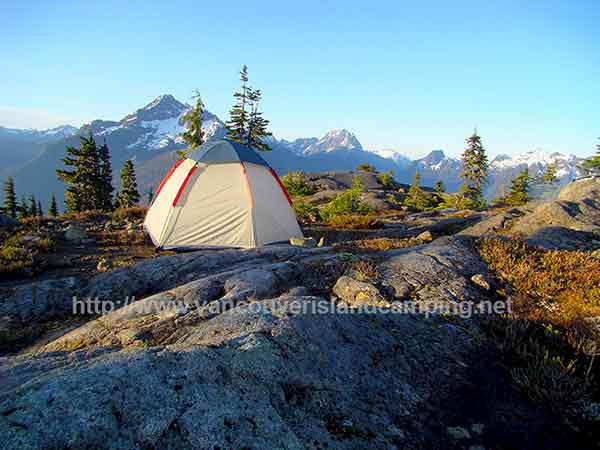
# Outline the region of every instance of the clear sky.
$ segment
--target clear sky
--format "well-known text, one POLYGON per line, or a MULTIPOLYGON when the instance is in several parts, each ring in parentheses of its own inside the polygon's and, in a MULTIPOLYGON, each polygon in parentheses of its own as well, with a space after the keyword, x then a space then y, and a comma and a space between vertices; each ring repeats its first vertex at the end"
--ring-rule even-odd
POLYGON ((248 64, 251 83, 263 90, 265 116, 271 120, 271 129, 278 138, 320 136, 333 127, 352 130, 367 149, 391 148, 416 157, 438 147, 453 155, 461 154, 465 138, 476 126, 490 154, 514 154, 537 148, 587 155, 593 153, 600 130, 600 0, 559 1, 546 0, 494 1, 286 1, 29 1, 3 0, 0 4, 0 125, 18 127, 47 127, 67 122, 77 125, 94 118, 117 120, 163 93, 169 93, 186 102, 198 87, 208 108, 225 120, 241 64, 248 64))

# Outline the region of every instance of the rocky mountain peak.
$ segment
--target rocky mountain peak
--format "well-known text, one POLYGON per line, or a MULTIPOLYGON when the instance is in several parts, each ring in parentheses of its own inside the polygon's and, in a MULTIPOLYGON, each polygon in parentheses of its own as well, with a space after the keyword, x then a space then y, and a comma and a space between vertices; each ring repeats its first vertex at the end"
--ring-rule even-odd
POLYGON ((320 139, 316 143, 312 144, 305 149, 304 153, 308 155, 322 153, 326 153, 338 150, 363 150, 362 146, 354 134, 346 129, 336 129, 328 132, 320 139))
POLYGON ((159 120, 163 120, 177 117, 190 107, 189 106, 177 100, 176 98, 169 94, 165 94, 157 97, 152 101, 143 107, 139 109, 134 113, 128 115, 121 121, 129 123, 135 122, 159 120))

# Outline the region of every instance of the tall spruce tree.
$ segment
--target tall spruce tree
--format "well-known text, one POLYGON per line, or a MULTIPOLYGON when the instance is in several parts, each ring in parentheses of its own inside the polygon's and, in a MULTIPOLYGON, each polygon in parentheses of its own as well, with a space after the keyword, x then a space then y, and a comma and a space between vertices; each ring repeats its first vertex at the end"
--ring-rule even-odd
POLYGON ((596 154, 592 157, 587 159, 581 164, 581 168, 582 168, 584 172, 595 175, 600 174, 600 144, 596 144, 596 154))
POLYGON ((68 146, 66 149, 67 156, 62 159, 64 165, 73 170, 59 169, 56 170, 58 178, 67 184, 65 195, 65 203, 68 212, 78 212, 95 209, 102 209, 102 204, 99 197, 99 192, 101 192, 100 169, 99 154, 97 146, 91 131, 88 137, 81 136, 79 148, 68 146))
POLYGON ((35 198, 33 194, 31 194, 29 198, 28 209, 28 216, 34 217, 38 215, 37 203, 35 198))
POLYGON ((43 217, 44 215, 42 207, 40 200, 38 200, 37 205, 37 214, 39 217, 43 217))
POLYGON ((13 218, 17 218, 17 203, 14 184, 14 181, 12 177, 8 177, 4 185, 4 207, 3 209, 6 214, 13 218))
POLYGON ((558 179, 557 174, 556 176, 557 170, 557 168, 556 163, 552 163, 547 165, 541 178, 542 179, 542 183, 546 184, 550 184, 554 183, 559 180, 558 179))
POLYGON ((234 93, 235 103, 230 112, 230 119, 226 122, 225 127, 227 131, 227 136, 230 140, 244 144, 247 142, 248 122, 248 114, 247 110, 248 104, 248 79, 247 66, 244 64, 240 73, 240 89, 234 93))
POLYGON ((201 145, 205 142, 205 135, 202 129, 202 117, 204 106, 201 96, 197 89, 193 97, 196 101, 195 106, 183 115, 181 120, 185 130, 181 135, 188 148, 182 150, 178 150, 177 153, 182 159, 187 157, 188 153, 201 145))
POLYGON ((259 108, 260 102, 262 98, 261 90, 249 88, 248 91, 248 99, 250 106, 250 111, 248 123, 248 130, 247 145, 261 151, 269 151, 272 149, 264 142, 264 138, 268 137, 273 134, 267 130, 267 128, 270 122, 262 116, 262 112, 259 108))
POLYGON ((150 206, 154 197, 155 193, 154 195, 153 187, 150 187, 148 191, 147 192, 147 202, 148 206, 150 206))
POLYGON ((51 217, 57 217, 58 215, 58 211, 56 199, 54 194, 52 194, 48 212, 51 217))
POLYGON ((103 145, 98 148, 98 160, 99 170, 98 177, 95 209, 98 209, 106 211, 111 211, 113 208, 113 193, 114 189, 112 183, 112 171, 109 148, 104 140, 103 145))
POLYGON ((483 205, 482 188, 487 179, 488 167, 488 163, 487 156, 480 137, 476 131, 466 140, 467 146, 462 156, 461 167, 461 178, 465 181, 460 191, 465 200, 466 207, 474 207, 483 205))
POLYGON ((503 202, 509 205, 516 206, 522 205, 528 202, 530 198, 529 199, 530 180, 529 173, 527 168, 526 168, 518 174, 511 182, 511 186, 509 191, 507 195, 503 198, 503 202))
POLYGON ((414 209, 418 211, 424 210, 428 205, 428 200, 425 193, 420 185, 420 178, 421 180, 420 172, 417 170, 415 173, 413 180, 406 197, 404 201, 404 205, 414 209))
POLYGON ((434 190, 435 188, 436 193, 440 194, 445 192, 445 187, 443 181, 439 180, 435 183, 435 185, 434 190))
POLYGON ((117 195, 117 206, 120 208, 128 208, 136 205, 139 201, 139 193, 137 189, 137 184, 134 166, 131 160, 126 160, 122 168, 120 174, 120 180, 121 184, 119 193, 117 195))
POLYGON ((24 196, 23 196, 18 207, 18 217, 21 218, 25 218, 29 216, 29 209, 27 205, 27 203, 24 196))

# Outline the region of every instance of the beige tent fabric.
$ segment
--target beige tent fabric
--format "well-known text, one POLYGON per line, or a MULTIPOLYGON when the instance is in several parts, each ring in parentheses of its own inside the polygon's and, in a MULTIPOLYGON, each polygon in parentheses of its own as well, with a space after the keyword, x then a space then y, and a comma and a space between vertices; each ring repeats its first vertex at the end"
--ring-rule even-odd
POLYGON ((258 165, 245 163, 248 177, 254 199, 253 218, 255 232, 256 244, 260 246, 275 242, 287 241, 292 236, 303 236, 296 219, 294 212, 277 181, 267 167, 258 165))
POLYGON ((277 180, 270 171, 268 166, 245 162, 201 163, 186 158, 173 172, 157 195, 146 216, 144 227, 155 245, 166 249, 220 247, 232 247, 251 248, 288 240, 292 237, 301 237, 302 233, 293 210, 277 180))
POLYGON ((156 195, 153 202, 146 215, 144 226, 155 246, 161 246, 161 236, 165 226, 165 221, 168 216, 172 208, 172 203, 181 185, 189 172, 197 163, 190 159, 186 159, 179 164, 175 170, 166 181, 161 190, 156 195))
POLYGON ((249 248, 256 246, 253 234, 252 212, 248 199, 247 186, 238 162, 229 164, 200 165, 187 182, 176 206, 172 208, 161 243, 164 248, 219 246, 244 247, 249 248))

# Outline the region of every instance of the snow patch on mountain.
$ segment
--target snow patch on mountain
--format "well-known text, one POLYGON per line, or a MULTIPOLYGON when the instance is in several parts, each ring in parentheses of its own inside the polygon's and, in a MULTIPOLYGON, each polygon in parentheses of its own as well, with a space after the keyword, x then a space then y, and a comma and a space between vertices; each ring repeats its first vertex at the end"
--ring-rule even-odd
POLYGON ((328 153, 339 150, 363 150, 362 146, 354 134, 348 130, 342 129, 338 129, 327 132, 322 138, 308 146, 302 153, 305 155, 313 155, 321 153, 328 153))

